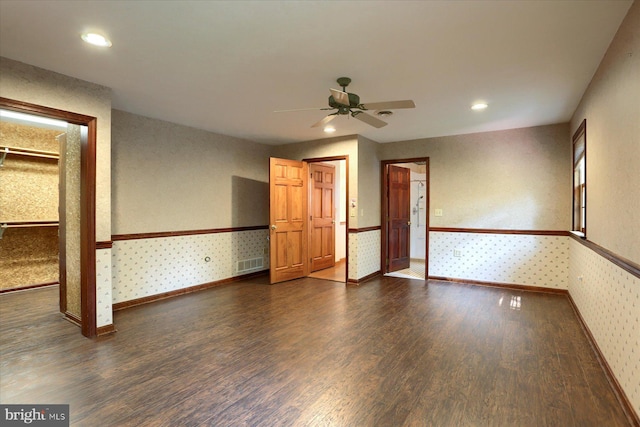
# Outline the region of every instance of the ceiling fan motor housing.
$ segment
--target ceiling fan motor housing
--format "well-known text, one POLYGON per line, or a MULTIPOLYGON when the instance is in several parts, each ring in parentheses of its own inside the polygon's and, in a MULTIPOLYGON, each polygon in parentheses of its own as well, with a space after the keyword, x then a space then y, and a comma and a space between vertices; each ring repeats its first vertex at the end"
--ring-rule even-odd
MULTIPOLYGON (((358 107, 360 103, 360 99, 358 95, 356 94, 350 93, 346 93, 348 94, 349 102, 349 107, 352 108, 358 108, 358 107)), ((342 106, 343 108, 347 106, 345 106, 336 102, 333 96, 329 96, 329 106, 333 108, 338 108, 339 110, 342 106)))

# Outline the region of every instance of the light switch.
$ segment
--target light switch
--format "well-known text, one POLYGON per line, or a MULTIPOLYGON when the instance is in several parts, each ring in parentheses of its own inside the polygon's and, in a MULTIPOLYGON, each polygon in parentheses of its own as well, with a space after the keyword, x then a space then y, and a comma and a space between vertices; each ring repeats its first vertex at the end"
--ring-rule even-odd
POLYGON ((443 215, 443 210, 441 209, 435 209, 434 215, 437 217, 442 217, 443 215))

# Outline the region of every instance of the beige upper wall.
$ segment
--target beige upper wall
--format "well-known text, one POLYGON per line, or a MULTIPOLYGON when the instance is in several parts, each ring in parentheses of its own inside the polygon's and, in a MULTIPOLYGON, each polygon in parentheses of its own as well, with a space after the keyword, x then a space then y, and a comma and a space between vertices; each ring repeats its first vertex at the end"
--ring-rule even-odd
POLYGON ((349 218, 349 228, 362 228, 381 225, 380 160, 430 157, 431 200, 430 221, 432 227, 457 227, 537 230, 568 230, 571 226, 571 149, 568 123, 529 128, 380 144, 361 136, 312 141, 275 147, 273 156, 296 159, 332 156, 346 153, 350 155, 350 199, 356 199, 357 215, 349 218), (435 207, 443 209, 444 217, 433 217, 435 207))
POLYGON ((97 117, 96 178, 96 241, 111 241, 111 180, 110 176, 111 130, 111 89, 92 83, 84 81, 2 57, 0 57, 0 96, 11 99, 89 116, 97 117))
POLYGON ((268 225, 268 168, 269 146, 145 117, 113 109, 113 150, 112 167, 113 203, 112 210, 113 234, 144 233, 268 225))
POLYGON ((611 251, 636 263, 640 263, 640 178, 640 2, 636 1, 629 10, 571 120, 571 134, 575 131, 584 118, 587 122, 587 239, 611 251))
POLYGON ((407 141, 379 145, 379 155, 382 160, 429 157, 430 227, 451 227, 530 230, 569 230, 571 226, 571 150, 568 124, 554 125, 407 141), (443 210, 443 217, 436 217, 432 214, 436 208, 443 210))
POLYGON ((379 143, 358 135, 358 192, 359 196, 357 213, 358 219, 358 227, 363 228, 381 225, 381 184, 380 175, 381 167, 378 153, 379 143))

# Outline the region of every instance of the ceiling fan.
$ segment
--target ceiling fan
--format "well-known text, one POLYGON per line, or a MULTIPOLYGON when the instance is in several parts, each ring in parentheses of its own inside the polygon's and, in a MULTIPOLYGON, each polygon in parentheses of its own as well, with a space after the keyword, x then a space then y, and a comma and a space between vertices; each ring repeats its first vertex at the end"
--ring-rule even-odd
POLYGON ((342 87, 342 91, 335 89, 330 89, 331 94, 327 100, 330 107, 288 110, 280 110, 274 112, 285 112, 315 110, 336 110, 311 126, 316 127, 322 126, 328 123, 339 115, 349 115, 365 123, 377 128, 385 127, 387 123, 365 112, 365 111, 382 110, 377 113, 384 116, 392 114, 390 110, 394 109, 415 108, 415 103, 411 100, 391 101, 361 104, 360 97, 356 94, 346 92, 346 87, 351 83, 351 79, 347 77, 341 77, 337 79, 337 83, 342 87))

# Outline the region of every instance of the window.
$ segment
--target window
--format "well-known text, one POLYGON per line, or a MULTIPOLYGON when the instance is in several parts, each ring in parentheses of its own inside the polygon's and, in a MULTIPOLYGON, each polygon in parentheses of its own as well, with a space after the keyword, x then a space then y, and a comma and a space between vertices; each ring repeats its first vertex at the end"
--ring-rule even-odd
POLYGON ((572 139, 573 143, 573 215, 572 230, 586 239, 586 119, 582 121, 572 139))

